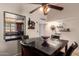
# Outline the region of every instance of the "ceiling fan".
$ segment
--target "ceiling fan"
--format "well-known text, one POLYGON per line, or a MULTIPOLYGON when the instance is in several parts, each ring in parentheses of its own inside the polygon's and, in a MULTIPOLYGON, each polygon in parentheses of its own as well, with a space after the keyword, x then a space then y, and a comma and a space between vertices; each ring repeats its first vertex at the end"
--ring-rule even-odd
POLYGON ((49 8, 55 9, 60 11, 64 9, 63 7, 58 6, 47 3, 37 3, 35 4, 39 4, 42 5, 38 7, 31 11, 30 10, 30 14, 31 14, 40 8, 42 8, 42 10, 45 16, 46 15, 47 15, 49 8))

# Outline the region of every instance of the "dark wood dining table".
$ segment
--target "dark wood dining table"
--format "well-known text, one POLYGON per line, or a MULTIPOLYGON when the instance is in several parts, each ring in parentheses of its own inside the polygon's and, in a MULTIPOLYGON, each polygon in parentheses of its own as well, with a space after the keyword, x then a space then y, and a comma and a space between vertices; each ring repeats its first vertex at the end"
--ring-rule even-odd
MULTIPOLYGON (((30 50, 34 52, 38 52, 42 57, 42 55, 47 56, 55 56, 61 49, 65 47, 65 53, 67 50, 68 40, 52 40, 48 42, 49 46, 47 47, 42 46, 43 41, 41 40, 38 40, 31 42, 27 44, 28 43, 24 44, 22 41, 20 42, 22 46, 27 47, 31 47, 31 49, 30 50)), ((22 52, 23 52, 23 51, 22 50, 22 52)), ((22 54, 23 56, 23 53, 22 54)))

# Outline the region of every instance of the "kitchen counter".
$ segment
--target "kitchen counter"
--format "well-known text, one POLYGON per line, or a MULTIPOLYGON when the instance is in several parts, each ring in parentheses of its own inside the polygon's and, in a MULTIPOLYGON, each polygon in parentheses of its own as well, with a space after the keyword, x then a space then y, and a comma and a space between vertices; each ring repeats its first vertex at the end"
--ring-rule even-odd
POLYGON ((41 52, 45 53, 47 55, 54 55, 55 52, 60 49, 66 46, 68 42, 68 40, 49 40, 46 42, 50 45, 47 47, 42 46, 43 40, 39 39, 28 43, 23 43, 22 41, 20 42, 22 46, 23 45, 27 47, 31 47, 35 48, 35 49, 40 51, 41 52))

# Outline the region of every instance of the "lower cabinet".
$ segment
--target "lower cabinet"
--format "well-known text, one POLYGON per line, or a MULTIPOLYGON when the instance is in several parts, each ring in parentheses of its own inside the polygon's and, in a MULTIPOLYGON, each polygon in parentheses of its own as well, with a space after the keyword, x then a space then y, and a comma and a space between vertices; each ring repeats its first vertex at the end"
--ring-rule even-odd
POLYGON ((32 47, 21 45, 21 55, 24 56, 47 56, 45 54, 38 50, 33 47, 32 47))
POLYGON ((21 55, 24 56, 31 56, 32 55, 32 51, 31 47, 27 46, 25 46, 21 45, 21 55))

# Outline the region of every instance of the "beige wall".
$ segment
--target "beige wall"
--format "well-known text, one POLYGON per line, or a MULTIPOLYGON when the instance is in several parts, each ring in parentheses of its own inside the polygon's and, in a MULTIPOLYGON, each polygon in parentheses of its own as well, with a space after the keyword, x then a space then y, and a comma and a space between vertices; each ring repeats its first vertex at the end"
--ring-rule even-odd
MULTIPOLYGON (((47 21, 49 22, 53 21, 51 22, 56 21, 64 22, 67 26, 68 27, 70 28, 71 32, 60 33, 63 34, 60 36, 64 39, 69 40, 69 45, 74 41, 76 41, 79 45, 79 4, 71 3, 70 4, 67 3, 63 4, 57 4, 63 6, 64 8, 64 10, 60 11, 59 11, 52 9, 49 13, 47 17, 47 21)), ((49 34, 52 34, 51 30, 50 32, 49 29, 45 29, 51 33, 49 34)), ((79 48, 79 47, 78 46, 78 48, 79 48)))
POLYGON ((19 14, 20 12, 20 5, 18 4, 0 4, 0 55, 15 55, 17 52, 17 41, 8 42, 4 42, 6 41, 3 39, 4 34, 3 36, 4 24, 3 20, 4 22, 3 17, 3 11, 6 11, 19 14))
POLYGON ((22 9, 22 14, 26 16, 26 34, 29 35, 30 39, 31 38, 39 37, 40 33, 39 26, 39 24, 45 23, 46 22, 40 19, 41 18, 42 18, 46 19, 46 15, 45 17, 42 12, 41 13, 39 9, 33 13, 31 14, 29 14, 29 12, 36 8, 40 6, 41 5, 31 4, 23 4, 22 9), (28 19, 30 16, 31 20, 33 20, 35 23, 35 29, 28 29, 28 25, 27 22, 28 24, 28 19), (40 23, 40 21, 41 21, 41 22, 40 23))
POLYGON ((9 41, 11 42, 5 42, 5 40, 3 38, 4 35, 3 34, 4 27, 3 24, 4 26, 3 21, 3 11, 6 11, 18 14, 25 15, 26 17, 26 34, 29 35, 30 39, 31 38, 39 37, 40 33, 39 26, 39 24, 42 24, 46 22, 44 21, 43 21, 39 18, 43 18, 46 19, 46 16, 45 16, 38 10, 32 14, 30 16, 29 12, 35 8, 39 6, 40 5, 36 5, 32 4, 34 5, 30 4, 0 4, 0 32, 1 30, 0 35, 0 55, 13 55, 17 54, 17 41, 11 41, 13 42, 9 41), (31 19, 32 20, 35 22, 35 29, 34 30, 30 29, 29 30, 27 24, 29 16, 31 19), (41 20, 41 21, 40 22, 40 20, 41 20))

